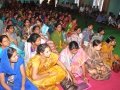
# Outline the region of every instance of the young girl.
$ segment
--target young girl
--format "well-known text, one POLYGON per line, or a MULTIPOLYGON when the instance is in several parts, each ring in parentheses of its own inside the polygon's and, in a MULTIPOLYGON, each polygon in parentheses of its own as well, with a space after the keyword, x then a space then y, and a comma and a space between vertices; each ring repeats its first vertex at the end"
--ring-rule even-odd
POLYGON ((26 78, 24 64, 24 60, 20 57, 17 55, 17 51, 13 48, 9 47, 7 48, 6 48, 2 51, 1 56, 1 63, 0 61, 1 66, 0 81, 1 85, 0 86, 1 89, 0 90, 31 90, 29 89, 33 90, 37 90, 37 88, 31 83, 26 78))

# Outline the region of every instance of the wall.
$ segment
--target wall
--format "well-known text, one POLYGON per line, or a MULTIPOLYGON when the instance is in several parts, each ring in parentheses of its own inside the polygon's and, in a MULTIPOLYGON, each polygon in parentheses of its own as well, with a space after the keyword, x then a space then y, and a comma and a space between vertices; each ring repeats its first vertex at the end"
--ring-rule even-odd
MULTIPOLYGON (((108 13, 111 12, 112 12, 116 15, 118 15, 118 14, 120 11, 120 0, 110 0, 110 2, 108 8, 108 13)), ((86 4, 92 5, 93 4, 93 0, 83 0, 85 3, 86 4)), ((60 3, 64 1, 68 1, 72 3, 73 2, 75 1, 73 0, 59 0, 60 3)), ((20 1, 24 1, 22 2, 27 1, 33 1, 31 0, 17 0, 20 1)), ((36 0, 32 0, 34 1, 36 0)))
POLYGON ((67 2, 74 3, 74 0, 57 0, 60 2, 58 3, 67 2))
POLYGON ((110 3, 108 9, 108 13, 111 12, 112 12, 117 16, 120 11, 120 0, 110 0, 110 3))
POLYGON ((91 4, 93 4, 93 0, 83 0, 85 4, 93 5, 91 4))
POLYGON ((16 1, 21 1, 22 3, 27 2, 34 1, 35 3, 40 0, 18 0, 16 1))
MULTIPOLYGON (((108 14, 110 12, 112 12, 117 16, 120 11, 120 0, 110 0, 110 2, 108 8, 108 12, 107 10, 108 14)), ((82 0, 86 3, 84 4, 88 4, 92 5, 93 1, 94 0, 82 0)))

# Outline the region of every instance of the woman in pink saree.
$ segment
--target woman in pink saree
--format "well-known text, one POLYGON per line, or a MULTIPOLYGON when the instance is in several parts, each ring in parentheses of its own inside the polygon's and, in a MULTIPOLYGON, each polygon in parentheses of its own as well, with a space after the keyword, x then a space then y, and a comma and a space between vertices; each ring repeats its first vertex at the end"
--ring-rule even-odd
POLYGON ((69 43, 69 46, 64 49, 60 54, 59 60, 63 63, 71 74, 72 74, 76 84, 78 81, 75 79, 79 77, 80 77, 84 79, 85 80, 86 80, 86 76, 84 63, 85 63, 88 58, 87 54, 86 54, 82 48, 79 48, 78 43, 74 41, 73 41, 69 43))

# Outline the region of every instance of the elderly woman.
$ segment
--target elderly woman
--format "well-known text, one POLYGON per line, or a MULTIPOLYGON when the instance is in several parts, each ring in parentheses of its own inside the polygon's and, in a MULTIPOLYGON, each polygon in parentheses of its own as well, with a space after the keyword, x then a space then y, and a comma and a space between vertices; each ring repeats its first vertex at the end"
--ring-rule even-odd
POLYGON ((87 61, 88 57, 84 50, 81 48, 79 48, 79 46, 77 42, 73 41, 69 43, 69 46, 62 50, 62 52, 60 54, 59 60, 65 65, 68 71, 72 74, 73 78, 75 81, 75 83, 77 83, 79 82, 75 79, 79 77, 80 79, 82 77, 86 82, 87 77, 86 79, 85 66, 85 62, 87 61))

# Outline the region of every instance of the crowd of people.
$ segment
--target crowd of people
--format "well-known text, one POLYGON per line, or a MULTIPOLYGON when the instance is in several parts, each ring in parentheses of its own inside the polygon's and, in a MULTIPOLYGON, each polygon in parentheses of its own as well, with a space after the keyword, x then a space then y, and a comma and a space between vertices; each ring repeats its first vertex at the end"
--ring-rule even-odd
POLYGON ((82 4, 81 3, 79 10, 79 11, 81 15, 86 15, 84 16, 92 18, 98 23, 103 24, 115 27, 116 28, 120 29, 120 14, 119 11, 117 17, 113 12, 109 12, 109 13, 108 15, 105 11, 101 11, 100 12, 99 7, 93 6, 82 4))
POLYGON ((113 70, 113 65, 119 66, 120 60, 119 56, 113 53, 114 47, 116 45, 116 41, 114 36, 110 36, 103 42, 104 32, 104 27, 99 27, 97 33, 94 33, 94 26, 92 23, 88 24, 86 28, 82 30, 80 26, 78 25, 77 18, 74 18, 71 13, 66 12, 62 12, 55 10, 51 10, 37 6, 30 6, 30 4, 22 4, 18 3, 18 7, 9 8, 3 7, 5 8, 0 9, 0 48, 0 90, 59 90, 58 85, 61 85, 64 90, 83 90, 89 88, 89 84, 88 75, 96 80, 107 80, 111 77, 112 71, 119 72, 119 67, 116 71, 115 66, 113 70), (68 83, 63 83, 68 81, 68 83))
POLYGON ((68 3, 64 4, 65 3, 61 4, 57 4, 57 8, 61 10, 66 11, 77 13, 78 13, 85 18, 85 22, 89 21, 87 20, 91 18, 94 20, 95 20, 95 22, 102 24, 103 24, 114 27, 120 29, 120 15, 119 11, 117 17, 113 12, 109 12, 108 14, 104 11, 100 11, 98 6, 93 6, 85 4, 80 4, 78 8, 77 4, 68 3))

